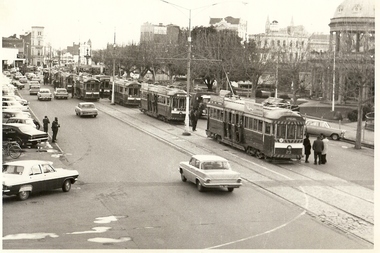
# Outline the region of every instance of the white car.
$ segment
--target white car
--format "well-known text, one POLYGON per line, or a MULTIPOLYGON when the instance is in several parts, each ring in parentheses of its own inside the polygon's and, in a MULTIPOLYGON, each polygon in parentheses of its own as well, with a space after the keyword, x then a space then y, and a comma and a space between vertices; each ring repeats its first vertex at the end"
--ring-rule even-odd
POLYGON ((88 102, 81 102, 75 107, 75 111, 76 115, 81 117, 84 116, 90 116, 95 117, 98 115, 98 111, 96 108, 94 103, 88 102))
POLYGON ((11 123, 17 123, 29 125, 37 129, 38 129, 35 123, 34 124, 34 120, 26 115, 21 115, 23 116, 18 116, 9 118, 6 122, 6 124, 11 123))
POLYGON ((18 110, 17 109, 21 111, 29 112, 29 106, 25 106, 20 103, 17 101, 2 101, 2 109, 14 109, 18 110))
POLYGON ((49 89, 45 88, 40 88, 38 92, 37 91, 37 96, 38 100, 47 100, 51 101, 53 96, 49 89))
POLYGON ((60 99, 60 98, 64 99, 68 99, 68 93, 66 89, 64 88, 56 88, 54 92, 54 98, 56 99, 60 99))
POLYGON ((219 156, 213 155, 193 155, 189 161, 179 163, 179 171, 183 182, 189 181, 195 183, 199 191, 203 191, 207 188, 218 188, 222 187, 227 188, 228 192, 232 192, 235 188, 239 188, 242 184, 242 180, 239 172, 233 171, 228 161, 224 158, 219 156))
POLYGON ((27 100, 21 98, 17 95, 6 95, 2 97, 2 101, 16 101, 20 103, 21 105, 25 106, 29 104, 27 100))
POLYGON ((3 188, 3 195, 16 195, 19 200, 27 200, 31 192, 36 192, 56 189, 61 188, 65 192, 69 192, 72 184, 73 184, 77 181, 79 174, 77 170, 73 170, 53 167, 53 162, 49 161, 31 160, 22 160, 5 163, 4 162, 2 170, 3 188))

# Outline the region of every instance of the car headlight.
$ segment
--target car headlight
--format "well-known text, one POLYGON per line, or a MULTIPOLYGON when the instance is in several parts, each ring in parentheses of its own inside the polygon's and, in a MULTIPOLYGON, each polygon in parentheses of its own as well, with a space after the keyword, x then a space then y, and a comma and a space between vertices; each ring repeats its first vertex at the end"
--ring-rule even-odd
POLYGON ((210 183, 212 181, 209 179, 205 179, 205 183, 210 183))
POLYGON ((237 181, 237 183, 241 183, 243 181, 239 178, 237 181))

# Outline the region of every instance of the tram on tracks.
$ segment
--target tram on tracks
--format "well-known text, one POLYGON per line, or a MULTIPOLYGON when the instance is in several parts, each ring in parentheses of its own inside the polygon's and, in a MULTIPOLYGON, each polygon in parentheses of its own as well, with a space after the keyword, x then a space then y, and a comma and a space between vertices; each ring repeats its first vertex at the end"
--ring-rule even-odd
POLYGON ((208 113, 206 135, 215 139, 220 143, 224 143, 244 151, 251 155, 269 160, 287 159, 288 160, 295 159, 299 160, 302 156, 305 119, 296 112, 289 109, 274 107, 267 107, 252 100, 244 100, 214 96, 212 96, 208 105, 208 113))
POLYGON ((100 96, 99 92, 100 88, 100 82, 98 79, 94 78, 90 75, 80 75, 75 79, 74 86, 74 96, 77 98, 85 100, 99 100, 100 96))
POLYGON ((110 98, 111 94, 112 86, 111 77, 107 75, 95 75, 94 77, 100 81, 100 97, 103 98, 110 98))
POLYGON ((122 79, 116 79, 114 83, 114 89, 115 87, 114 95, 114 99, 115 103, 125 106, 139 106, 140 104, 141 99, 140 94, 141 85, 139 82, 130 80, 122 79))
POLYGON ((69 73, 67 72, 63 74, 64 78, 63 79, 63 88, 67 88, 66 89, 68 93, 72 93, 75 81, 77 77, 77 75, 73 73, 69 73))
POLYGON ((186 100, 187 94, 184 90, 176 88, 170 88, 165 86, 143 83, 142 82, 140 92, 141 90, 141 97, 140 110, 146 114, 164 121, 181 122, 185 122, 186 110, 186 100))

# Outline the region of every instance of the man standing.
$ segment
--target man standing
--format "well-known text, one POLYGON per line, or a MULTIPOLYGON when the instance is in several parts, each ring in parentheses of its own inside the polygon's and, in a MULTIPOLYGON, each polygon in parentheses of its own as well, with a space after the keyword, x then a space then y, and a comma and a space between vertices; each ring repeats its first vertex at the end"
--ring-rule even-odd
POLYGON ((323 164, 327 163, 327 158, 326 160, 327 155, 328 143, 329 141, 326 136, 323 135, 325 134, 321 134, 321 138, 323 142, 324 146, 324 148, 321 154, 322 161, 322 165, 323 164))
POLYGON ((43 120, 43 124, 44 132, 48 133, 48 126, 50 123, 50 122, 47 116, 45 116, 45 118, 43 120))
POLYGON ((52 124, 52 132, 53 130, 52 142, 56 142, 57 139, 56 139, 58 131, 58 129, 60 126, 58 122, 58 118, 56 116, 55 119, 52 124))
POLYGON ((309 163, 308 159, 310 155, 311 151, 311 143, 309 139, 309 135, 307 133, 306 136, 304 140, 303 141, 304 150, 305 158, 305 163, 309 163))
POLYGON ((190 116, 192 127, 192 131, 196 131, 196 128, 198 119, 198 115, 196 107, 195 109, 194 107, 190 114, 190 116))
POLYGON ((314 151, 314 164, 317 164, 317 159, 319 166, 321 163, 321 155, 324 148, 324 144, 319 135, 316 140, 313 142, 313 146, 312 147, 314 151))

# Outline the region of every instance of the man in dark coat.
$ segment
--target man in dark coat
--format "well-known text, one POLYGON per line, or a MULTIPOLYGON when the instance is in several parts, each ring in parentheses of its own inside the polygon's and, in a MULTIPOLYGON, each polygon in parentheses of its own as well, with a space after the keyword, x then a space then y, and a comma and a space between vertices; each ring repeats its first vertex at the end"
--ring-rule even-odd
POLYGON ((304 140, 303 141, 304 150, 305 158, 305 163, 309 163, 308 159, 311 153, 311 143, 309 139, 309 135, 307 133, 306 136, 304 140))
POLYGON ((323 148, 324 150, 324 144, 319 135, 316 140, 313 142, 313 146, 312 147, 314 151, 314 164, 317 164, 317 160, 318 160, 318 164, 320 165, 322 161, 321 159, 323 148))
POLYGON ((57 139, 56 139, 59 127, 60 127, 60 124, 58 123, 58 119, 56 116, 55 119, 52 124, 52 132, 53 130, 52 142, 56 142, 57 139))
POLYGON ((45 118, 43 120, 43 124, 44 132, 48 133, 48 126, 50 123, 50 122, 47 116, 45 116, 45 118))
POLYGON ((192 126, 192 131, 196 131, 196 129, 198 118, 198 112, 197 108, 193 108, 193 109, 190 113, 191 124, 192 126))

